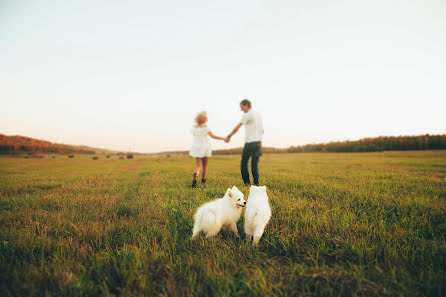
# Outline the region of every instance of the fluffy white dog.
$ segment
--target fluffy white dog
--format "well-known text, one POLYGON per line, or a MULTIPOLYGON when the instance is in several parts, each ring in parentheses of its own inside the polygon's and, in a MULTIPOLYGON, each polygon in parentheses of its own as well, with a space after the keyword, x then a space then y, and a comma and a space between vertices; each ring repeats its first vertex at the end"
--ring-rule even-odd
POLYGON ((246 209, 244 220, 244 228, 247 239, 253 238, 253 246, 257 245, 259 241, 263 234, 265 228, 269 221, 271 217, 271 211, 266 190, 266 186, 259 187, 255 186, 251 186, 247 204, 246 209))
POLYGON ((219 233, 222 227, 227 228, 232 231, 238 236, 238 233, 236 224, 241 215, 242 209, 246 204, 243 193, 239 191, 237 187, 233 186, 233 188, 227 190, 223 198, 209 202, 199 207, 194 217, 195 223, 194 223, 192 239, 193 239, 202 231, 206 233, 206 237, 212 237, 219 233))

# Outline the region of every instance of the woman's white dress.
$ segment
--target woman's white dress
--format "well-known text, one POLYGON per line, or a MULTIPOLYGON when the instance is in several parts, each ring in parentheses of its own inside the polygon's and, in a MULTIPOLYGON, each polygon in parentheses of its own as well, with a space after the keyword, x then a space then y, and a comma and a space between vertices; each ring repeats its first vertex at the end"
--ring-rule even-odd
POLYGON ((193 141, 192 146, 190 152, 190 156, 196 158, 211 157, 211 147, 208 134, 211 130, 207 127, 194 127, 190 130, 193 136, 193 141))

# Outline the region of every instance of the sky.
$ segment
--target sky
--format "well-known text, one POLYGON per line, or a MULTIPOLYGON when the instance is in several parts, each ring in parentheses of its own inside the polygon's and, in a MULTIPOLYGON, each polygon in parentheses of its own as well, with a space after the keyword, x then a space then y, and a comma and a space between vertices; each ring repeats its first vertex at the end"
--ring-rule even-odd
MULTIPOLYGON (((190 132, 196 113, 206 109, 209 117, 208 125, 214 134, 226 136, 242 117, 239 101, 247 97, 263 118, 265 129, 263 145, 279 147, 387 135, 446 134, 446 0, 304 1, 231 1, 109 1, 52 1, 0 0, 0 133, 33 137, 54 142, 105 148, 122 151, 152 152, 189 149, 192 139, 190 132)), ((242 128, 228 144, 212 139, 214 149, 243 146, 244 132, 242 128)))

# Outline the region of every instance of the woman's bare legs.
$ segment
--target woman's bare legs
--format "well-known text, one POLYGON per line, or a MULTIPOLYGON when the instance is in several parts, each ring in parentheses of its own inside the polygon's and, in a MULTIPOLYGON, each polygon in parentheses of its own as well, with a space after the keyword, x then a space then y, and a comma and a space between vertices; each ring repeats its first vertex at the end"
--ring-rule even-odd
POLYGON ((196 187, 197 181, 197 179, 199 175, 200 170, 202 166, 202 159, 200 158, 195 158, 196 160, 196 166, 195 171, 193 175, 193 178, 192 187, 196 187))
POLYGON ((207 169, 209 161, 209 157, 206 157, 202 158, 203 169, 202 174, 202 184, 205 184, 206 183, 207 169))
POLYGON ((195 158, 196 160, 196 166, 194 174, 198 175, 197 176, 197 178, 202 167, 202 159, 200 158, 195 158))

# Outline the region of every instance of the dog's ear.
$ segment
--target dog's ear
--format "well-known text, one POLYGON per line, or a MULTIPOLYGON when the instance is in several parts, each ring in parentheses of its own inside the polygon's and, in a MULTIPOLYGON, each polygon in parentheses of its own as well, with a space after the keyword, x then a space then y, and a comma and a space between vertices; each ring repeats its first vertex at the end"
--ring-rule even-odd
POLYGON ((231 189, 228 189, 227 191, 229 198, 232 198, 233 197, 233 193, 231 189))

